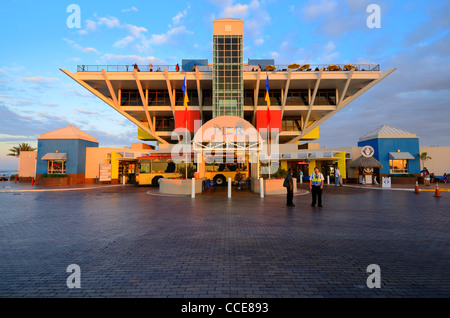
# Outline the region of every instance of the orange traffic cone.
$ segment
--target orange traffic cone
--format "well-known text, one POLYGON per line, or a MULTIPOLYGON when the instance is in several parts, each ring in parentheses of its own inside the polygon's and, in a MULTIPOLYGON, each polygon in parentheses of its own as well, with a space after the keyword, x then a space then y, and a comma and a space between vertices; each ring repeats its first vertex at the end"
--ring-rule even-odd
POLYGON ((439 186, 437 182, 436 184, 436 188, 435 192, 434 197, 441 197, 440 193, 439 192, 439 186))
POLYGON ((418 181, 416 181, 415 188, 415 189, 414 193, 419 194, 420 192, 419 193, 418 181))

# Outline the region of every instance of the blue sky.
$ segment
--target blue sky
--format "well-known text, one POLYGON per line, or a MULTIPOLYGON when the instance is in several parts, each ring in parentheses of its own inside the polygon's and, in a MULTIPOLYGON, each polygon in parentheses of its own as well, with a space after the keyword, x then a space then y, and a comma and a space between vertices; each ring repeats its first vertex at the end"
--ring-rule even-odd
POLYGON ((228 17, 244 19, 244 62, 249 58, 274 58, 277 64, 304 63, 372 63, 381 65, 382 70, 397 68, 395 72, 322 125, 320 144, 328 147, 355 146, 359 137, 385 123, 417 133, 423 146, 450 146, 450 48, 449 19, 450 5, 448 1, 424 1, 328 0, 288 1, 266 0, 147 1, 127 0, 119 1, 5 0, 0 3, 0 30, 2 42, 0 53, 0 170, 17 168, 18 159, 6 157, 9 148, 21 142, 28 142, 35 146, 40 134, 72 124, 98 138, 101 146, 127 146, 136 141, 137 129, 134 125, 63 74, 59 67, 75 72, 77 64, 126 64, 130 63, 177 64, 184 58, 212 58, 212 19, 228 17), (367 15, 366 8, 373 2, 381 7, 381 29, 369 29, 366 24, 367 15), (81 7, 81 29, 67 28, 67 6, 73 3, 81 7))

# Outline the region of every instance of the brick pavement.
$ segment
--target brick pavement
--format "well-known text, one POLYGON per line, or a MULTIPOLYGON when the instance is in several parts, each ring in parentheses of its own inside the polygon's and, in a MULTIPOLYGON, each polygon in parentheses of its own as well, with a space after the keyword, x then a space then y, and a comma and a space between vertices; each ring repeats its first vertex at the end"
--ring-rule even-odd
POLYGON ((295 208, 286 208, 284 196, 259 197, 248 195, 234 197, 201 195, 193 199, 189 197, 159 197, 146 194, 150 188, 123 187, 84 191, 29 193, 0 193, 0 297, 228 297, 284 298, 297 297, 450 297, 450 248, 450 232, 449 193, 443 193, 441 198, 434 198, 431 193, 416 195, 410 192, 325 187, 323 208, 310 208, 310 195, 294 197, 295 208), (68 289, 66 268, 70 263, 81 266, 81 289, 68 289), (381 289, 369 289, 366 285, 368 264, 378 264, 381 268, 381 289))

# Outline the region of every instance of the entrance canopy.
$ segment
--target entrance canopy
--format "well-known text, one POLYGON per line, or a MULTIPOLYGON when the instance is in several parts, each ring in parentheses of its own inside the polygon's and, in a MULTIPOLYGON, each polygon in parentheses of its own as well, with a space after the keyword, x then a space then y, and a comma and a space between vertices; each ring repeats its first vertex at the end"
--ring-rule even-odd
POLYGON ((194 149, 206 148, 215 150, 219 148, 233 148, 242 149, 247 148, 250 150, 257 150, 257 146, 264 140, 262 138, 254 126, 243 118, 235 116, 220 116, 210 120, 201 127, 196 133, 193 140, 194 149))
POLYGON ((67 153, 48 153, 42 157, 41 160, 67 160, 67 153))
POLYGON ((389 152, 389 159, 391 160, 412 159, 416 159, 408 152, 389 152))

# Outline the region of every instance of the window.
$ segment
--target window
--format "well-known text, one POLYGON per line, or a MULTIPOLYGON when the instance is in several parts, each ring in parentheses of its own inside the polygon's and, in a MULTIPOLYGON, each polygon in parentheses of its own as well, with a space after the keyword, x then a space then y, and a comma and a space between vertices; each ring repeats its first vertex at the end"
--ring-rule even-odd
POLYGON ((292 118, 287 118, 282 120, 282 131, 300 131, 301 129, 301 123, 300 119, 292 118))
POLYGON ((394 160, 390 160, 390 173, 408 173, 407 160, 408 159, 398 159, 394 160))
POLYGON ((254 106, 254 91, 252 90, 245 90, 244 93, 244 105, 247 106, 254 106))
POLYGON ((212 90, 209 90, 207 89, 202 91, 203 105, 204 106, 212 106, 212 90))
POLYGON ((173 131, 174 129, 174 118, 172 117, 168 117, 158 116, 156 117, 155 118, 155 126, 156 131, 173 131))
POLYGON ((334 90, 319 90, 316 95, 314 102, 314 105, 336 105, 336 91, 334 90))
POLYGON ((124 106, 136 106, 141 104, 139 94, 137 90, 125 90, 121 92, 121 105, 124 106))
POLYGON ((149 162, 143 162, 141 163, 140 164, 140 173, 150 173, 151 169, 151 163, 149 162))
POLYGON ((48 160, 48 164, 47 173, 50 174, 65 174, 66 172, 66 160, 48 160))
MULTIPOLYGON (((198 95, 197 90, 188 90, 187 92, 189 101, 188 104, 188 106, 193 105, 198 105, 198 95)), ((177 90, 176 93, 175 105, 178 106, 184 106, 184 95, 182 90, 177 90)), ((170 102, 169 100, 169 104, 170 106, 170 102)))
POLYGON ((309 101, 308 90, 289 90, 287 96, 286 101, 286 105, 309 105, 309 101))
POLYGON ((213 91, 212 95, 213 117, 225 115, 231 115, 243 117, 243 85, 242 62, 243 62, 242 53, 243 44, 241 35, 213 35, 213 60, 217 61, 213 67, 213 91))
POLYGON ((149 90, 148 92, 149 106, 166 106, 170 105, 170 98, 168 93, 167 90, 149 90))

